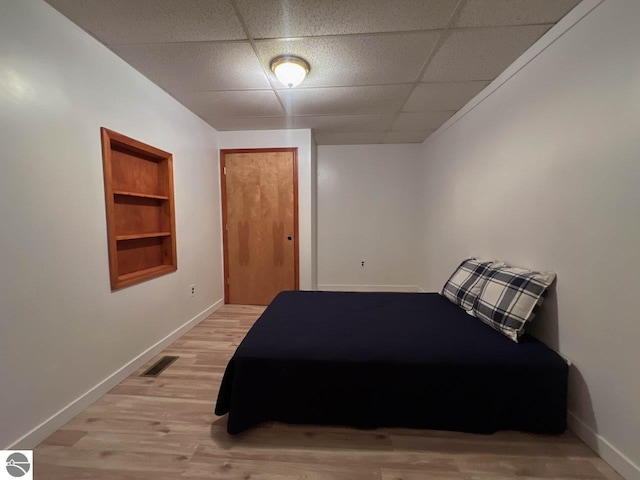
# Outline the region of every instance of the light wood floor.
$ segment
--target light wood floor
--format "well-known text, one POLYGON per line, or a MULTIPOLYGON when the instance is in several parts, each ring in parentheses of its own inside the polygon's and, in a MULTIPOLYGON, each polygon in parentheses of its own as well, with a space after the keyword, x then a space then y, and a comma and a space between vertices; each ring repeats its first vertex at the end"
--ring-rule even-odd
POLYGON ((138 376, 154 359, 38 446, 34 453, 36 479, 153 480, 192 478, 255 480, 330 479, 367 480, 466 479, 621 479, 615 472, 572 433, 556 436, 545 436, 514 432, 503 432, 489 436, 449 432, 400 429, 359 430, 343 427, 295 426, 267 423, 232 438, 225 431, 226 417, 218 418, 213 413, 218 389, 225 366, 240 341, 264 308, 247 306, 224 306, 162 353, 181 357, 155 380, 138 376))

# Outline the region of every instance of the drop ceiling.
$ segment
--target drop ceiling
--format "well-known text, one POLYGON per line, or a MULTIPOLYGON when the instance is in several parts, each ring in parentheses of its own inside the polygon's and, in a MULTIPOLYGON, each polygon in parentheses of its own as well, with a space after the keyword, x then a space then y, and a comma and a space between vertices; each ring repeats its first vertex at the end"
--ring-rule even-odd
POLYGON ((420 143, 500 74, 581 0, 46 0, 54 7, 218 130, 238 130, 312 128, 317 144, 420 143), (311 64, 311 71, 301 86, 291 89, 281 86, 269 68, 270 59, 286 52, 304 57, 311 64))

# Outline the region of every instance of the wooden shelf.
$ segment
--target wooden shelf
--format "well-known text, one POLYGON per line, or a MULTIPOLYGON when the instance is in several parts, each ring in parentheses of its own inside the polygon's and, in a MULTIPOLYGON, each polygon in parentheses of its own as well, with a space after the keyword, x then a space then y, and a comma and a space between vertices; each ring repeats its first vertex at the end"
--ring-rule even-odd
POLYGON ((157 277, 177 270, 175 211, 173 192, 172 154, 156 148, 102 127, 103 160, 111 289, 115 290, 157 277))
POLYGON ((152 278, 176 271, 177 267, 170 265, 160 265, 143 270, 141 270, 127 274, 121 275, 118 278, 118 282, 119 288, 125 287, 143 281, 147 279, 152 278))
POLYGON ((160 200, 169 200, 169 197, 160 195, 147 194, 118 190, 114 190, 113 193, 115 195, 132 197, 139 198, 144 198, 160 200))
POLYGON ((121 235, 117 235, 116 238, 117 241, 122 241, 138 239, 151 238, 170 236, 172 232, 155 232, 153 233, 133 234, 121 235))

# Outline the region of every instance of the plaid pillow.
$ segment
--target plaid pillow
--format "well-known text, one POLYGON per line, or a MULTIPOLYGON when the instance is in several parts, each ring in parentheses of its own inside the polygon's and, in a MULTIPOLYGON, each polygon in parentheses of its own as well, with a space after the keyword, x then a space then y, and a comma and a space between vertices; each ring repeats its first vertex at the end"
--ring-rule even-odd
POLYGON ((474 258, 470 258, 463 261, 445 284, 440 294, 467 311, 471 310, 485 280, 485 275, 495 263, 491 261, 485 261, 474 258))
POLYGON ((524 332, 525 324, 533 318, 534 308, 542 302, 544 293, 557 276, 553 272, 537 272, 516 267, 505 266, 491 269, 487 274, 485 282, 473 305, 473 311, 476 317, 517 343, 519 338, 524 332))

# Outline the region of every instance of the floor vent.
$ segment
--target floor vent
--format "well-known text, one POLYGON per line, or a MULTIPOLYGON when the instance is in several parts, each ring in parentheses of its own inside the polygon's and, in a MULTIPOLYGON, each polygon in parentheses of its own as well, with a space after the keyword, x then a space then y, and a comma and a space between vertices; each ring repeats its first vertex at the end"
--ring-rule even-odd
POLYGON ((163 371, 179 358, 178 356, 163 356, 160 360, 153 365, 143 373, 140 375, 143 377, 157 377, 163 371))

